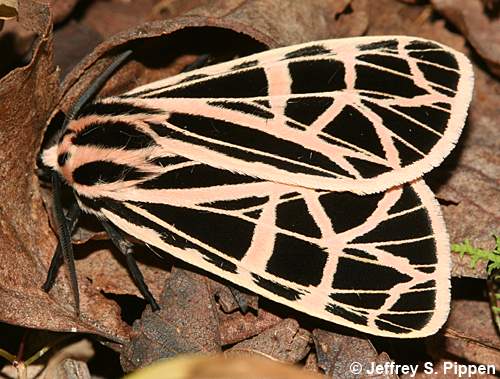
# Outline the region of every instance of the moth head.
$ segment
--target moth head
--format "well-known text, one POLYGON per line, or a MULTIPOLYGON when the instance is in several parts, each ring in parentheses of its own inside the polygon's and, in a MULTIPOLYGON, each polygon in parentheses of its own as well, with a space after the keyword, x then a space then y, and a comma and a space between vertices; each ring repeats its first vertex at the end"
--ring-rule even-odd
POLYGON ((86 91, 82 94, 78 100, 71 108, 65 117, 61 127, 55 137, 50 139, 50 141, 38 156, 37 160, 38 174, 41 179, 48 181, 55 171, 68 182, 71 183, 70 166, 70 162, 72 158, 72 152, 76 135, 88 126, 88 122, 83 122, 76 117, 84 106, 88 104, 90 99, 94 97, 114 71, 132 54, 132 50, 127 50, 118 55, 111 65, 107 67, 86 91))

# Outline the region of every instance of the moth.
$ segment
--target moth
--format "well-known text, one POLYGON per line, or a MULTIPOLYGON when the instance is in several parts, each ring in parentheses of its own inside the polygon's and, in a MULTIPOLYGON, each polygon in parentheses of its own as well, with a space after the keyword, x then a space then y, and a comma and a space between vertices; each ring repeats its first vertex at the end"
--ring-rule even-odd
POLYGON ((409 36, 384 36, 326 40, 285 47, 190 71, 142 86, 124 94, 95 100, 87 105, 79 105, 56 142, 41 153, 42 164, 51 169, 56 200, 63 182, 70 186, 77 201, 65 216, 60 204, 55 210, 59 225, 60 242, 49 271, 46 288, 50 287, 63 256, 69 267, 78 304, 78 294, 70 236, 81 211, 97 216, 117 247, 125 254, 132 276, 154 309, 158 308, 134 262, 130 237, 265 297, 315 317, 375 335, 405 338, 422 337, 435 333, 448 317, 450 297, 450 264, 448 235, 437 201, 421 177, 441 162, 455 146, 464 124, 473 86, 472 66, 464 55, 436 42, 409 36))

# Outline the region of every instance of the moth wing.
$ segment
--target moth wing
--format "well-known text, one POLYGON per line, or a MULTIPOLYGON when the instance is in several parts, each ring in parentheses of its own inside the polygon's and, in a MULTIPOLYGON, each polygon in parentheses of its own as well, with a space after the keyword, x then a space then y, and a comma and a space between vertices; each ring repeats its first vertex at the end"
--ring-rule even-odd
POLYGON ((275 182, 328 190, 374 193, 418 178, 442 161, 457 141, 464 123, 473 87, 473 75, 470 63, 464 55, 439 43, 414 37, 399 36, 338 39, 314 42, 272 50, 182 74, 138 88, 122 96, 121 100, 161 109, 166 115, 155 117, 150 124, 160 143, 166 150, 193 160, 275 182))
POLYGON ((449 245, 444 223, 433 195, 423 181, 406 184, 380 193, 362 196, 349 192, 330 192, 270 182, 192 162, 135 186, 134 191, 126 190, 127 201, 101 200, 98 211, 121 230, 171 255, 273 300, 313 316, 376 335, 407 338, 427 336, 436 332, 446 320, 450 298, 449 245))

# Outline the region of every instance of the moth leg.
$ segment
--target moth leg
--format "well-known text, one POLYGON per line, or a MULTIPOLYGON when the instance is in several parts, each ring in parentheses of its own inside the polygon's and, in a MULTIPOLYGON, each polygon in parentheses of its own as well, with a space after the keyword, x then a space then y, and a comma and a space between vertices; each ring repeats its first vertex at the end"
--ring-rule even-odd
POLYGON ((159 310, 160 308, 150 291, 138 266, 133 255, 133 245, 123 237, 122 233, 106 221, 100 220, 103 226, 113 243, 120 251, 125 256, 128 268, 134 282, 145 300, 150 304, 153 311, 159 310))
MULTIPOLYGON (((53 287, 59 269, 64 261, 63 256, 62 246, 60 241, 58 241, 58 244, 51 261, 44 284, 43 283, 42 288, 46 293, 53 287)), ((68 212, 66 216, 65 216, 69 231, 71 236, 73 234, 81 213, 81 210, 76 200, 72 205, 68 212)))
POLYGON ((246 314, 248 310, 248 303, 241 292, 237 289, 231 286, 228 286, 229 289, 236 302, 237 303, 240 310, 243 314, 246 314))

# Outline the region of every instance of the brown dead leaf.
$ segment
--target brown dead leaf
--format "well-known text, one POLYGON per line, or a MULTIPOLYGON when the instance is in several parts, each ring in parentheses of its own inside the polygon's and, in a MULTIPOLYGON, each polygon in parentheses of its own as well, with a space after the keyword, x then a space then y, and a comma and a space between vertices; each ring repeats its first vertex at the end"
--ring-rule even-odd
POLYGON ((480 0, 431 0, 432 4, 437 11, 441 13, 458 28, 467 39, 476 51, 484 60, 493 74, 500 77, 500 18, 496 17, 490 17, 485 10, 483 5, 480 0))
POLYGON ((18 1, 16 0, 0 0, 0 20, 7 20, 15 18, 18 16, 18 1))
MULTIPOLYGON (((47 264, 40 252, 54 251, 56 240, 47 222, 47 215, 41 204, 38 183, 34 171, 37 148, 41 142, 44 124, 58 96, 58 76, 52 61, 52 45, 50 15, 46 6, 33 2, 21 2, 19 21, 23 27, 37 33, 39 37, 33 48, 32 58, 28 65, 11 71, 0 82, 0 124, 2 128, 0 132, 1 153, 0 184, 0 195, 3 200, 0 206, 0 258, 2 262, 0 269, 1 282, 0 287, 0 321, 40 329, 94 331, 107 322, 96 325, 87 324, 85 319, 77 320, 71 307, 66 303, 60 302, 61 286, 49 296, 40 289, 45 277, 47 264)), ((117 333, 103 333, 112 337, 120 334, 121 330, 115 326, 117 333)))
POLYGON ((57 24, 67 19, 77 4, 78 4, 79 0, 49 0, 50 2, 52 14, 53 24, 57 24))
POLYGON ((64 27, 57 29, 54 34, 54 58, 55 62, 61 71, 61 78, 64 78, 67 74, 74 66, 94 49, 103 39, 101 35, 96 31, 83 23, 71 20, 64 25, 64 27))
POLYGON ((159 300, 161 311, 151 312, 148 308, 140 320, 135 322, 130 342, 124 345, 120 359, 125 371, 130 371, 149 364, 161 358, 169 358, 182 353, 213 353, 221 351, 221 344, 215 303, 210 291, 206 280, 203 276, 180 269, 173 269, 171 274, 167 281, 163 292, 159 300))
POLYGON ((151 19, 151 15, 154 7, 158 1, 154 0, 128 1, 118 0, 113 0, 109 1, 93 1, 88 7, 80 22, 97 33, 102 36, 104 40, 118 33, 135 27, 151 19))
MULTIPOLYGON (((240 310, 240 305, 234 295, 230 288, 215 280, 210 280, 210 287, 212 292, 216 298, 222 312, 227 314, 240 310)), ((248 292, 243 289, 238 289, 237 292, 241 300, 245 302, 248 308, 252 310, 258 310, 258 295, 248 292)))
POLYGON ((187 15, 211 17, 222 19, 234 25, 240 25, 241 31, 253 36, 262 34, 273 39, 274 43, 265 39, 261 40, 271 47, 289 45, 309 41, 346 36, 357 35, 365 30, 367 22, 366 15, 361 9, 364 2, 347 0, 311 0, 306 2, 285 0, 276 1, 260 0, 249 1, 245 0, 206 0, 203 5, 189 11, 187 15), (349 23, 344 19, 340 22, 340 17, 352 2, 357 4, 357 12, 346 18, 356 17, 356 22, 350 22, 350 29, 345 26, 349 23))
MULTIPOLYGON (((449 355, 461 358, 469 362, 476 364, 495 364, 497 372, 500 370, 500 339, 491 317, 491 311, 487 301, 461 299, 452 301, 451 312, 446 327, 443 340, 435 342, 439 345, 434 347, 434 351, 440 352, 445 352, 449 355)), ((444 357, 444 353, 440 353, 440 357, 444 357)))
MULTIPOLYGON (((469 114, 469 121, 465 128, 464 135, 457 149, 431 177, 443 175, 443 171, 451 168, 452 175, 444 175, 448 177, 445 183, 438 188, 437 197, 452 203, 443 207, 443 212, 450 236, 450 240, 455 243, 460 243, 467 239, 471 241, 471 245, 485 249, 494 249, 494 240, 491 236, 500 232, 500 188, 499 184, 500 172, 500 139, 491 137, 498 134, 498 121, 500 117, 500 83, 484 72, 476 69, 475 74, 475 88, 472 103, 469 114)), ((466 257, 462 260, 457 254, 453 254, 453 261, 459 264, 452 271, 453 276, 465 276, 486 278, 485 262, 480 262, 476 269, 470 268, 470 258, 466 257)))
MULTIPOLYGON (((371 368, 373 363, 380 364, 391 361, 385 352, 379 355, 371 343, 368 339, 351 336, 347 336, 319 329, 315 329, 312 334, 314 343, 316 348, 317 364, 324 372, 328 377, 339 378, 354 378, 365 377, 369 377, 364 372, 371 368), (353 372, 353 368, 362 369, 358 373, 353 372)), ((397 375, 391 375, 387 373, 376 377, 378 378, 397 379, 397 375)))
POLYGON ((228 314, 219 311, 219 326, 221 337, 222 346, 233 344, 244 340, 254 336, 274 326, 282 320, 280 318, 260 308, 257 315, 255 315, 250 311, 245 314, 243 314, 238 311, 228 314))
POLYGON ((254 355, 260 355, 274 360, 278 360, 283 362, 296 363, 305 358, 310 349, 311 336, 309 332, 300 328, 298 322, 292 319, 285 319, 280 322, 269 329, 264 331, 255 337, 251 339, 240 342, 225 352, 227 357, 254 355))

